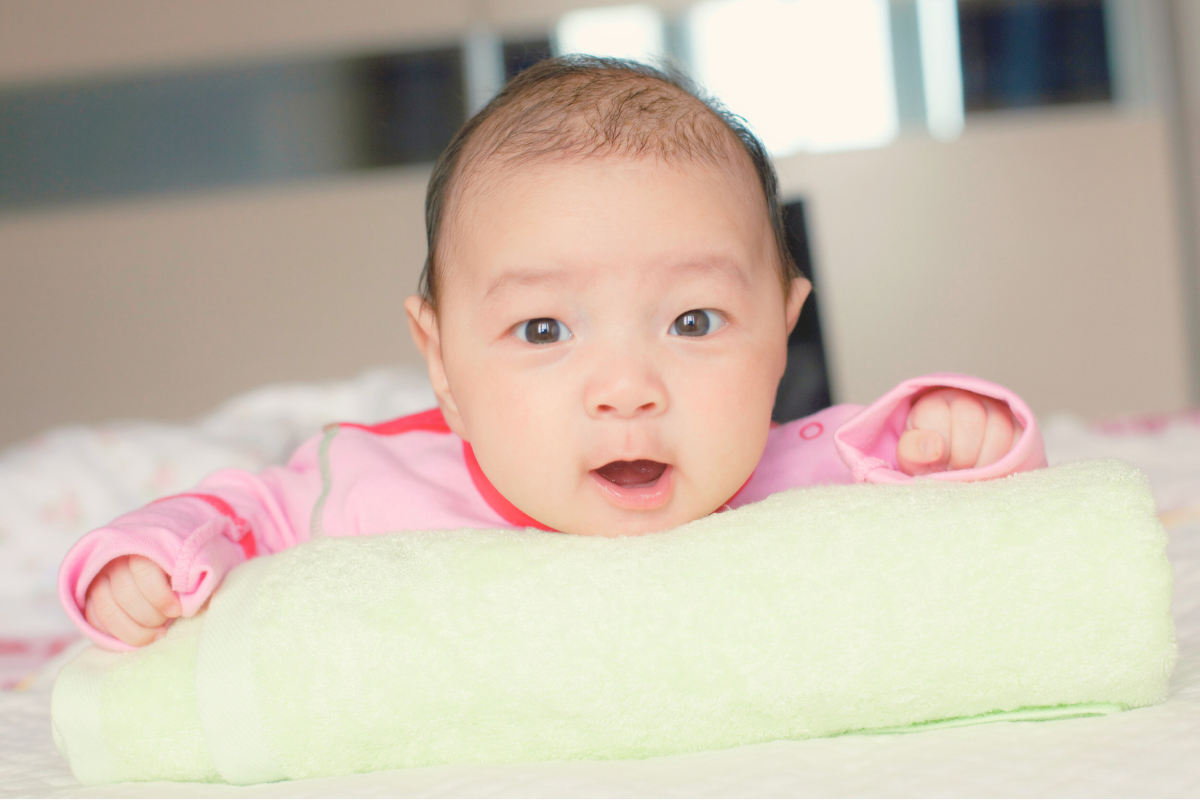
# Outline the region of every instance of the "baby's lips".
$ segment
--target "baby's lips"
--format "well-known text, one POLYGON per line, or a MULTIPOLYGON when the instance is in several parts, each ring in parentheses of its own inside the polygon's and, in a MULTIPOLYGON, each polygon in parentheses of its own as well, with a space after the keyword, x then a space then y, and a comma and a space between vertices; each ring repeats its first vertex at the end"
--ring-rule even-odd
POLYGON ((650 485, 658 481, 667 468, 668 464, 648 459, 640 459, 632 461, 621 460, 610 462, 593 471, 601 477, 613 484, 624 487, 650 485))

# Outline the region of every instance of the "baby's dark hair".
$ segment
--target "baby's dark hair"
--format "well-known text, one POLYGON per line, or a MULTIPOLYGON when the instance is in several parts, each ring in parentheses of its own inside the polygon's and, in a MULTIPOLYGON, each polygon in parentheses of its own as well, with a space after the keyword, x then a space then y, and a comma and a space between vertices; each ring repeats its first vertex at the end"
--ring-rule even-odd
POLYGON ((732 154, 736 159, 737 143, 750 160, 762 189, 774 237, 785 297, 790 291, 791 279, 801 275, 789 251, 778 194, 778 179, 763 145, 741 119, 704 95, 683 74, 626 60, 575 55, 544 59, 518 75, 460 129, 436 163, 426 192, 427 257, 418 287, 424 299, 436 310, 438 295, 438 245, 450 198, 462 176, 486 160, 499 159, 511 165, 553 156, 652 155, 664 160, 695 159, 725 164, 732 154))

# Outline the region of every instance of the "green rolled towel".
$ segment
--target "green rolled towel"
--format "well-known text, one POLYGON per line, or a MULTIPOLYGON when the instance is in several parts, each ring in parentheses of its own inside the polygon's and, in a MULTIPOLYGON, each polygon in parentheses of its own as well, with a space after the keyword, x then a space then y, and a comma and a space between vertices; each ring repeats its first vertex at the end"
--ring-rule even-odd
POLYGON ((798 489, 659 534, 633 538, 589 538, 534 531, 441 531, 324 539, 242 565, 229 575, 204 616, 177 622, 166 638, 133 654, 85 651, 62 671, 52 699, 55 737, 78 779, 86 783, 165 779, 247 783, 449 763, 636 758, 853 732, 915 730, 934 725, 1101 714, 1163 701, 1175 655, 1166 541, 1143 476, 1120 462, 1082 462, 973 485, 921 480, 906 486, 845 486, 798 489))

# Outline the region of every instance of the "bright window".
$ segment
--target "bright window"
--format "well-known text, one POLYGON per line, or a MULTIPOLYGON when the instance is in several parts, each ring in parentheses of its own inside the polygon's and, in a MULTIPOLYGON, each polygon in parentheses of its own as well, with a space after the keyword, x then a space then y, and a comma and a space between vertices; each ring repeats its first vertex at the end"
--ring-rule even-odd
POLYGON ((957 5, 955 0, 917 0, 917 9, 927 123, 930 133, 936 138, 947 141, 957 138, 962 133, 965 119, 957 5))
POLYGON ((554 41, 556 54, 578 53, 630 59, 654 64, 665 56, 665 36, 662 16, 652 5, 634 4, 582 10, 570 12, 561 17, 555 31, 554 41))
POLYGON ((700 84, 733 112, 745 118, 773 155, 782 156, 801 151, 821 152, 881 146, 896 138, 898 124, 887 0, 707 0, 692 7, 686 26, 692 71, 700 84))

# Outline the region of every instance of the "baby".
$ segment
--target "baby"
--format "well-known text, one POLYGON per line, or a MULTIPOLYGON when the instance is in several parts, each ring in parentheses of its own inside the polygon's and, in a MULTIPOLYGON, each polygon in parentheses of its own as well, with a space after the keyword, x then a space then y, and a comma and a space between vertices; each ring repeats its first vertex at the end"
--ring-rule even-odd
POLYGON ((786 250, 774 171, 761 145, 741 123, 666 74, 632 63, 577 57, 546 60, 518 76, 458 133, 434 170, 427 196, 428 256, 420 295, 405 301, 411 333, 427 364, 439 408, 377 425, 335 424, 301 447, 287 465, 256 475, 229 469, 208 477, 194 492, 162 499, 85 536, 68 554, 60 574, 60 596, 70 616, 93 641, 116 650, 144 645, 163 635, 171 619, 196 613, 237 563, 321 536, 356 536, 400 530, 531 527, 587 536, 627 536, 659 531, 793 487, 820 483, 901 482, 926 474, 935 479, 980 480, 1045 465, 1037 424, 1024 402, 1003 388, 970 377, 943 374, 907 381, 867 408, 839 405, 798 421, 773 427, 770 416, 786 357, 786 341, 810 289, 786 250))

